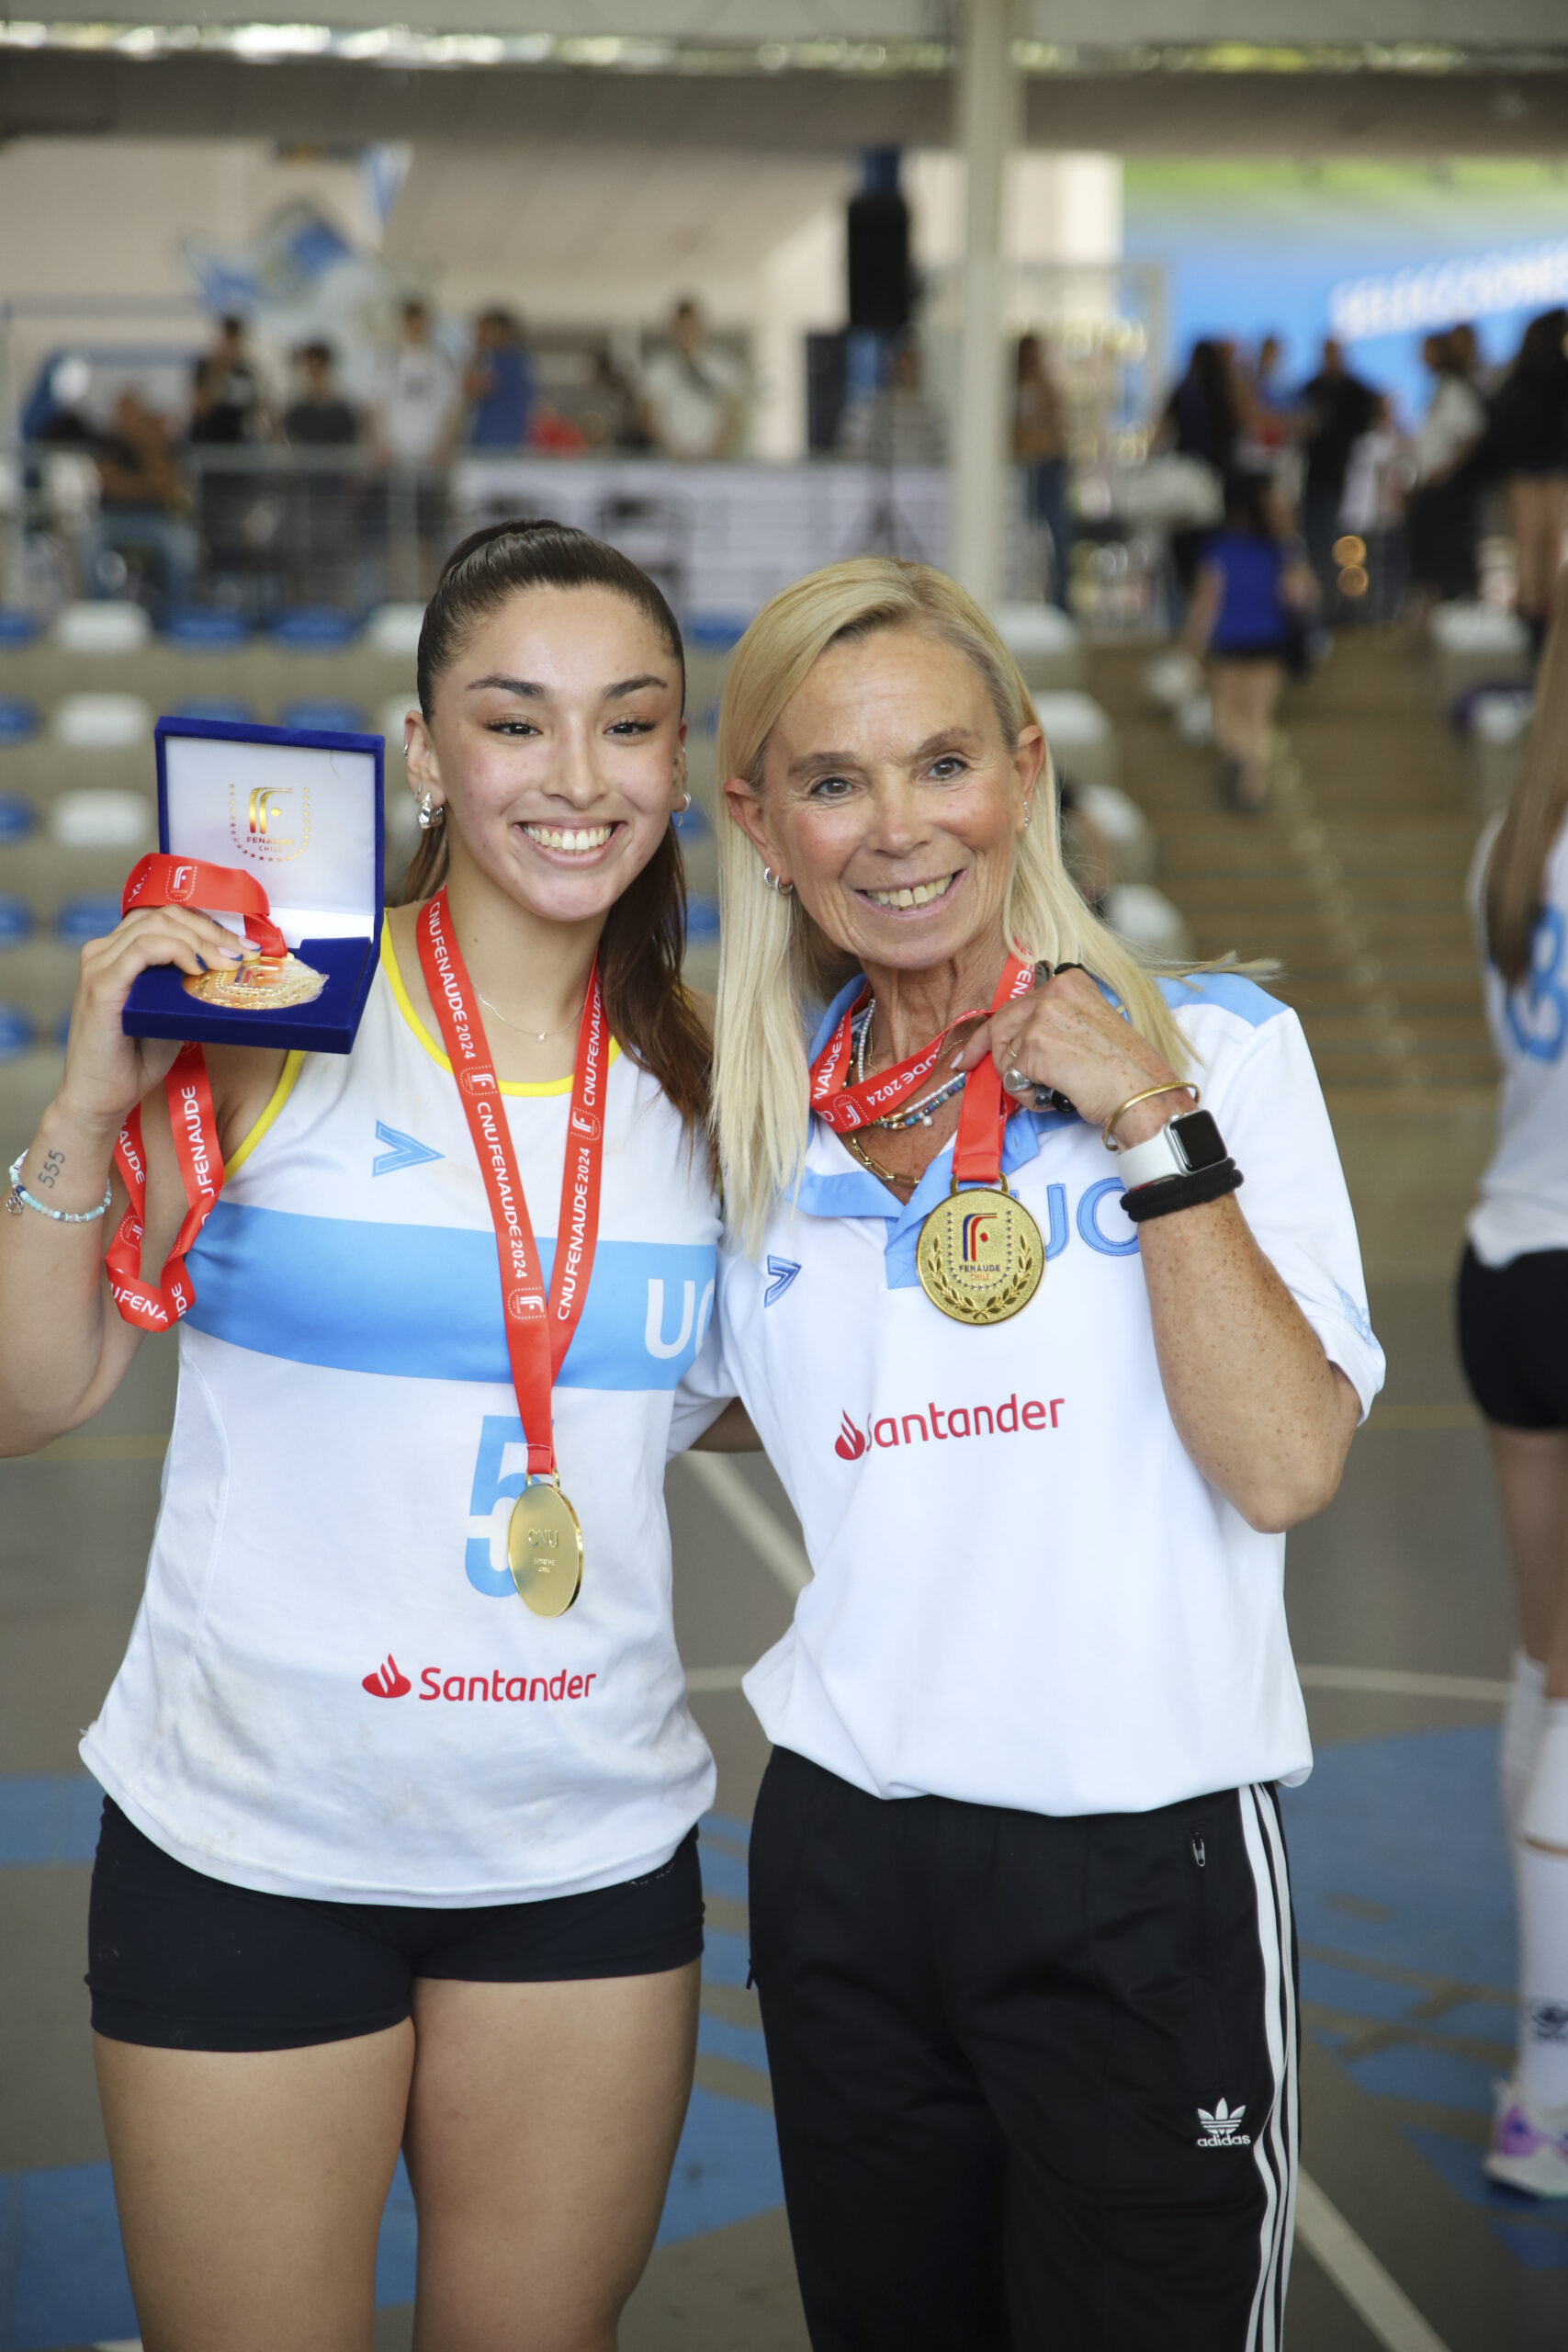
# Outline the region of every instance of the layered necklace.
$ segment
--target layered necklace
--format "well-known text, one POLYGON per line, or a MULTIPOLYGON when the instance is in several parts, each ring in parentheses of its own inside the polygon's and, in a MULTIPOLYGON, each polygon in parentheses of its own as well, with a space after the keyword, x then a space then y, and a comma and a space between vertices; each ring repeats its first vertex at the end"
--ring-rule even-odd
MULTIPOLYGON (((867 1123, 893 1133, 919 1124, 931 1126, 934 1112, 964 1088, 967 1073, 962 1073, 943 1082, 915 1102, 867 1123)), ((854 1048, 854 1078, 857 1084, 864 1082, 871 1034, 875 1010, 875 998, 869 998, 856 1026, 854 1048)))

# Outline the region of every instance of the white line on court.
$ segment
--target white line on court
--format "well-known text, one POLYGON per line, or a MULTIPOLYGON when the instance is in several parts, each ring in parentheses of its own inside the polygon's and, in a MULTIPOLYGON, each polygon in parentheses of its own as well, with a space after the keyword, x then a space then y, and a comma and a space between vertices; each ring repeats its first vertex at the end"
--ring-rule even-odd
POLYGON ((733 1462, 719 1454, 689 1452, 679 1457, 704 1488, 712 1503, 727 1516, 792 1598, 810 1581, 812 1572, 803 1547, 774 1513, 755 1493, 733 1462))
POLYGON ((1296 2220, 1298 2236, 1345 2298, 1388 2352, 1448 2352, 1443 2341, 1304 2169, 1297 2177, 1296 2220))
POLYGON ((1296 1670, 1303 1689, 1335 1690, 1366 1694, 1466 1701, 1486 1705, 1503 1705, 1507 1700, 1510 1686, 1504 1680, 1388 1668, 1301 1664, 1296 1670))

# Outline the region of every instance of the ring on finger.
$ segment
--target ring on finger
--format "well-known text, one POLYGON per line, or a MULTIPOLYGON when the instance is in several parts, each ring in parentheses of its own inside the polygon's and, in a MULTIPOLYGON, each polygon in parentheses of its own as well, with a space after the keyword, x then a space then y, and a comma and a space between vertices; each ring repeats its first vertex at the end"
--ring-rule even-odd
POLYGON ((1002 1082, 1004 1090, 1010 1094, 1020 1097, 1033 1094, 1035 1081, 1014 1062, 1003 1072, 1002 1082))

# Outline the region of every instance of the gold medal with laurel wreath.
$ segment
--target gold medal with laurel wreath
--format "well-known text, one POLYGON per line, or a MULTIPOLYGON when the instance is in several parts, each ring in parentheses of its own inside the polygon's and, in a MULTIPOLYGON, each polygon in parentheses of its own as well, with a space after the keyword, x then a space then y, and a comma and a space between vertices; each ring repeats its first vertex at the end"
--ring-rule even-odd
POLYGON ((270 1012, 314 1001, 326 986, 326 977, 291 954, 281 956, 254 956, 231 970, 214 969, 183 978, 184 990, 204 1003, 227 1009, 270 1012))
POLYGON ((953 1186, 948 1198, 927 1215, 917 1247, 917 1269, 920 1284, 932 1304, 951 1318, 973 1326, 988 1326, 1012 1317, 1030 1303, 1043 1278, 1046 1258, 1039 1228, 1029 1211, 1008 1191, 1004 1178, 998 1188, 953 1186))

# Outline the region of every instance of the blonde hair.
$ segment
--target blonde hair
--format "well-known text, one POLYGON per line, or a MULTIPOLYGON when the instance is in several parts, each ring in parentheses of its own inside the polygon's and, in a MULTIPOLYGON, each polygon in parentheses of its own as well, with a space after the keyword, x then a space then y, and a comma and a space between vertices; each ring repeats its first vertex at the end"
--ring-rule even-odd
MULTIPOLYGON (((755 1252, 773 1201, 798 1182, 809 1130, 807 1063, 803 1023, 854 970, 853 963, 829 942, 795 897, 770 889, 753 845, 734 820, 720 827, 719 881, 721 913, 712 1113, 723 1173, 728 1221, 739 1247, 755 1252)), ((982 675, 1009 749, 1038 719, 1022 674, 983 611, 951 578, 927 566, 869 556, 842 561, 807 576, 775 596, 751 622, 732 657, 720 706, 716 749, 720 780, 739 775, 761 790, 768 740, 783 711, 828 646, 897 628, 922 628, 962 652, 982 675)), ((1009 942, 1036 963, 1079 962, 1112 989, 1136 1028, 1179 1074, 1190 1057, 1149 965, 1092 913, 1066 872, 1058 839, 1054 774, 1047 752, 1033 824, 1019 837, 1002 916, 1009 942)))
POLYGON ((1544 870, 1568 807, 1568 588, 1564 587, 1540 662, 1527 746, 1518 779, 1488 860, 1484 899, 1487 951, 1508 989, 1520 985, 1529 973, 1533 933, 1541 910, 1544 870))

